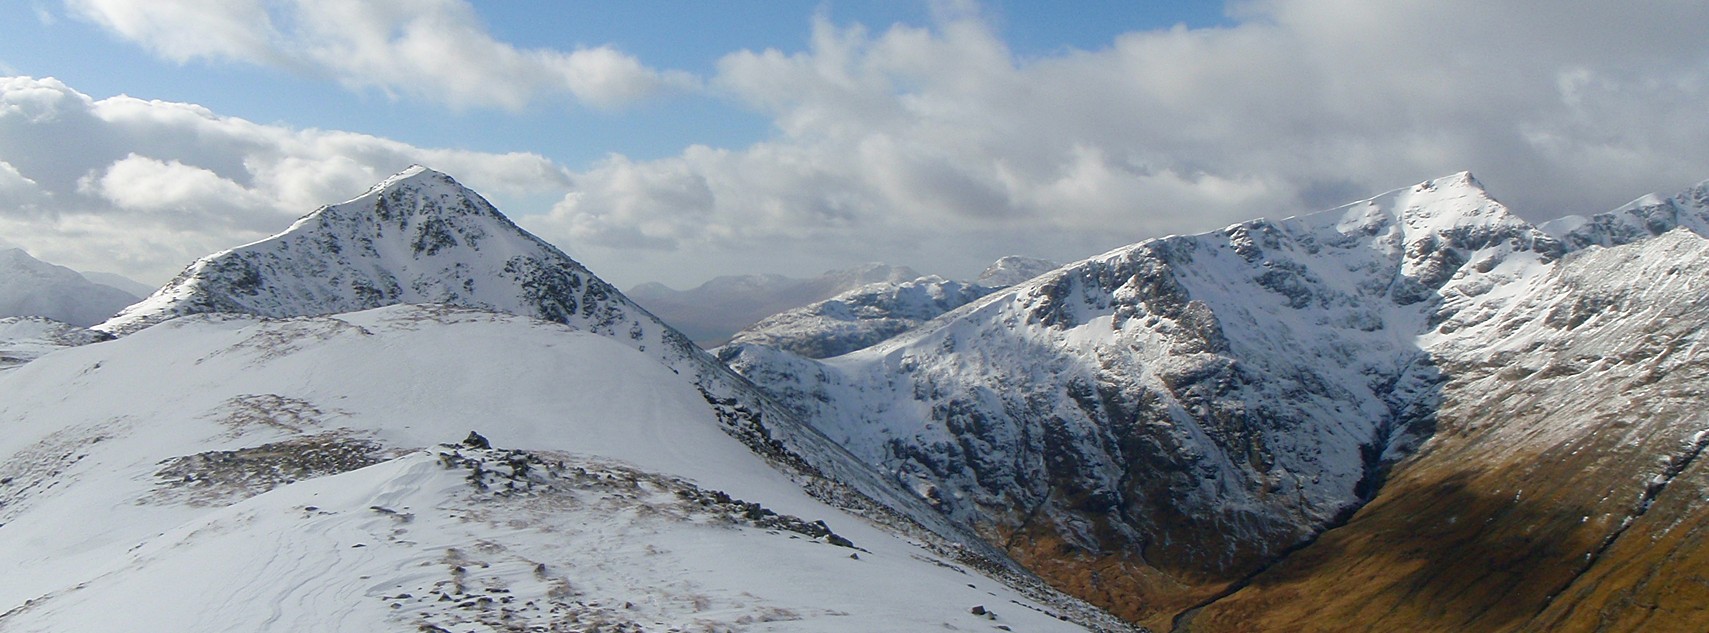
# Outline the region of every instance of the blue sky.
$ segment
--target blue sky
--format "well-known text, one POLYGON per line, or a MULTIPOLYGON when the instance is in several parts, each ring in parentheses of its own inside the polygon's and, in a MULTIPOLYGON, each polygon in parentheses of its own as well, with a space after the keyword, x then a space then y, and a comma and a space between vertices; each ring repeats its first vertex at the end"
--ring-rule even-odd
MULTIPOLYGON (((0 68, 11 74, 56 77, 95 97, 127 94, 138 97, 199 104, 225 115, 303 127, 359 131, 422 145, 492 152, 533 151, 575 168, 616 152, 637 160, 671 156, 692 143, 738 148, 767 135, 769 119, 726 99, 701 95, 677 95, 614 112, 545 102, 516 111, 447 107, 443 104, 391 98, 375 90, 351 91, 302 72, 224 61, 175 62, 142 54, 138 47, 54 2, 37 0, 0 4, 0 23, 14 25, 0 41, 0 68)), ((731 1, 709 2, 574 2, 527 0, 489 0, 473 4, 482 23, 496 38, 522 48, 561 49, 612 46, 654 66, 710 76, 722 56, 741 49, 799 51, 807 47, 813 17, 879 29, 895 24, 929 24, 934 10, 926 2, 891 0, 824 2, 731 1)), ((1227 23, 1220 3, 1172 0, 1159 2, 1099 0, 1067 4, 1003 1, 982 6, 982 10, 1018 57, 1043 57, 1067 51, 1104 49, 1121 32, 1183 25, 1202 27, 1227 23)))
POLYGON ((448 172, 621 287, 656 279, 682 288, 718 274, 776 272, 798 276, 878 260, 951 276, 970 276, 998 256, 1018 254, 1070 261, 1159 234, 1205 231, 1252 217, 1300 214, 1468 168, 1520 214, 1535 219, 1605 210, 1648 191, 1673 192, 1708 177, 1709 48, 1697 29, 1709 16, 1702 3, 1569 2, 1560 12, 1502 0, 1378 3, 1349 0, 1245 0, 1241 2, 649 2, 230 0, 31 0, 0 4, 0 120, 0 237, 52 262, 160 282, 196 256, 266 236, 318 205, 341 200, 413 161, 448 172))

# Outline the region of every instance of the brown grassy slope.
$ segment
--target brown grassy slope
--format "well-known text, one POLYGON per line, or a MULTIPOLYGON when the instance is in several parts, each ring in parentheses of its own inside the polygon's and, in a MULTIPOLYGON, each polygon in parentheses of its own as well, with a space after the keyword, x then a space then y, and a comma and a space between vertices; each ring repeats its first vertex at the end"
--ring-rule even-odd
POLYGON ((1703 511, 1704 502, 1709 499, 1709 460, 1701 456, 1659 496, 1643 520, 1635 523, 1601 556, 1601 560, 1556 599, 1543 613, 1529 621, 1527 631, 1589 632, 1594 631, 1701 631, 1709 629, 1709 545, 1709 512, 1703 511))
POLYGON ((1061 591, 1095 604, 1124 619, 1154 630, 1167 630, 1173 615, 1210 598, 1226 588, 1232 579, 1201 578, 1160 570, 1137 555, 1122 553, 1089 553, 1067 544, 1049 529, 1034 526, 1021 533, 1010 533, 995 542, 1009 542, 1008 552, 1011 557, 1061 591))

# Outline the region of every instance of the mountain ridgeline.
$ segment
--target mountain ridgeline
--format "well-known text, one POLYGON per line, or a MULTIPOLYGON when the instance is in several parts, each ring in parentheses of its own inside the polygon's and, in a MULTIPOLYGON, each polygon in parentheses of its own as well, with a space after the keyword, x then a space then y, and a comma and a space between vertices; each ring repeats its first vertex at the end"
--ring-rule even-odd
MULTIPOLYGON (((1700 379, 1664 368, 1695 365, 1709 294, 1702 267, 1670 263, 1667 292, 1643 293, 1664 261, 1696 261, 1709 220, 1704 185, 1669 199, 1649 197, 1609 214, 1535 226, 1512 214, 1464 172, 1311 216, 1247 222, 1207 234, 1155 239, 1072 264, 976 302, 877 346, 819 361, 756 345, 727 347, 721 357, 837 440, 1063 588, 1152 627, 1198 630, 1518 630, 1547 605, 1558 611, 1563 584, 1622 535, 1616 528, 1639 517, 1637 482, 1673 481, 1694 458, 1709 425, 1700 379), (1492 522, 1560 511, 1535 490, 1569 494, 1562 472, 1574 472, 1581 489, 1623 500, 1566 531, 1532 535, 1540 544, 1486 543, 1477 527, 1442 542, 1411 538, 1456 501, 1417 492, 1457 487, 1479 495, 1525 487, 1516 515, 1492 506, 1492 522), (1399 550, 1424 559, 1510 550, 1503 591, 1457 593, 1477 575, 1457 567, 1421 576, 1391 561, 1399 550), (1507 433, 1482 436, 1445 467, 1443 447, 1465 442, 1460 434, 1507 423, 1566 444, 1536 443, 1554 462, 1514 462, 1507 433), (1658 407, 1668 409, 1651 441, 1607 459, 1561 446, 1597 441, 1658 407), (1543 390, 1601 404, 1598 412, 1521 407, 1513 388, 1530 404, 1543 390), (1524 463, 1531 485, 1479 477, 1484 489, 1466 489, 1464 473, 1524 463), (1632 376, 1652 376, 1665 398, 1640 403, 1626 396, 1632 376), (1342 559, 1353 547, 1324 551, 1334 537, 1356 539, 1367 558, 1342 559), (1568 349, 1574 360, 1541 375, 1512 368, 1549 364, 1568 349), (1615 374, 1582 373, 1606 358, 1628 358, 1615 374), (1671 354, 1633 352, 1643 335, 1671 354), (1366 576, 1343 573, 1375 559, 1383 563, 1366 576), (1357 529, 1384 528, 1379 549, 1357 529), (1308 575, 1288 563, 1316 555, 1308 575), (1411 600, 1435 591, 1459 600, 1411 600), (1625 320, 1615 306, 1650 316, 1625 320), (1347 609, 1325 618, 1330 602, 1347 609)), ((1703 623, 1676 613, 1648 623, 1703 623)), ((1681 516, 1705 518, 1700 497, 1681 516)), ((1685 573, 1674 563, 1660 578, 1685 573)), ((1611 599, 1587 590, 1585 601, 1611 599)))
MULTIPOLYGON (((799 601, 845 563, 883 565, 850 578, 877 587, 889 572, 933 580, 903 611, 860 611, 861 622, 966 628, 998 625, 985 604, 940 616, 919 596, 960 596, 992 576, 1032 629, 1072 621, 1094 630, 1253 631, 1702 631, 1709 622, 1709 547, 1709 344, 1709 182, 1672 197, 1648 196, 1606 214, 1534 225, 1511 212, 1464 172, 1318 213, 1149 240, 1068 265, 1006 257, 971 284, 875 265, 811 287, 758 277, 722 281, 758 296, 813 295, 739 333, 714 356, 446 175, 416 166, 350 201, 317 209, 277 236, 201 258, 159 291, 89 331, 37 319, 1 322, 0 415, 16 428, 1 443, 0 528, 51 547, 0 546, 0 562, 44 570, 1 594, 0 628, 107 623, 100 602, 155 582, 177 551, 218 553, 231 527, 285 514, 362 537, 363 556, 327 559, 355 579, 415 577, 357 565, 382 551, 414 569, 429 555, 451 575, 431 588, 370 589, 373 622, 409 622, 426 631, 486 622, 468 612, 549 622, 560 612, 526 612, 469 594, 476 575, 598 623, 691 622, 713 603, 681 596, 632 601, 621 610, 577 592, 679 591, 649 579, 598 576, 576 591, 554 565, 675 573, 693 547, 649 565, 623 553, 654 548, 643 533, 706 539, 699 525, 744 526, 778 537, 764 546, 723 534, 743 558, 803 545, 855 546, 810 516, 860 517, 875 524, 850 531, 874 549, 807 549, 799 581, 754 583, 799 601), (481 436, 419 452, 479 417, 536 452, 494 450, 481 436), (407 539, 406 497, 427 524, 468 537, 469 547, 436 548, 407 539), (62 538, 55 508, 120 508, 91 532, 62 538), (564 521, 598 559, 571 559, 528 531, 564 521), (795 512, 780 514, 700 486, 722 479, 795 512), (535 517, 524 532, 480 528, 491 506, 535 517), (118 572, 75 555, 88 545, 139 564, 118 572), (633 522, 608 534, 588 508, 609 506, 633 522), (1033 577, 1126 618, 1126 624, 1044 587, 1033 577), (154 374, 172 377, 166 396, 137 386, 154 374), (458 480, 477 492, 445 496, 458 480)), ((698 579, 729 590, 731 626, 797 620, 836 629, 839 608, 773 608, 729 582, 698 579)), ((331 587, 288 568, 294 587, 331 587)), ((298 534, 291 548, 333 547, 298 534)))

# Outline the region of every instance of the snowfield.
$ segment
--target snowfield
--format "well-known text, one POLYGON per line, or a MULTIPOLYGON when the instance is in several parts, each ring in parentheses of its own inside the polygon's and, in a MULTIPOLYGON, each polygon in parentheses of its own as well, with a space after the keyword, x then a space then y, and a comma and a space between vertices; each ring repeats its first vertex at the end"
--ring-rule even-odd
POLYGON ((1058 609, 817 500, 722 429, 718 415, 691 383, 646 355, 601 336, 523 317, 433 306, 398 306, 328 317, 273 320, 226 315, 186 316, 113 341, 54 352, 0 378, 0 564, 12 570, 0 588, 0 631, 740 630, 749 631, 997 630, 1080 630, 1058 609))

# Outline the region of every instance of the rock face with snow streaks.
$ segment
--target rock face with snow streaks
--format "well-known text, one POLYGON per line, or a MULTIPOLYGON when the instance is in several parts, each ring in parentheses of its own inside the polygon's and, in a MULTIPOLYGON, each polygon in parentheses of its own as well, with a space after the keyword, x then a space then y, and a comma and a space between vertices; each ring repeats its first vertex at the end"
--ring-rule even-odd
MULTIPOLYGON (((1563 257, 1593 245, 1639 241, 1637 248, 1663 249, 1667 240, 1702 240, 1692 232, 1644 241, 1677 226, 1704 227, 1703 186, 1670 199, 1649 198, 1605 216, 1532 226, 1489 197, 1469 174, 1457 174, 1326 212, 1278 221, 1257 220, 1202 235, 1159 238, 1068 266, 984 298, 945 319, 858 353, 819 362, 752 345, 724 351, 734 367, 951 515, 979 527, 1014 556, 1062 586, 1160 629, 1198 605, 1215 601, 1377 498, 1387 479, 1448 420, 1486 409, 1484 391, 1461 391, 1468 372, 1463 350, 1488 347, 1478 336, 1515 304, 1568 292, 1534 285, 1561 270, 1563 257)), ((1608 301, 1590 298, 1549 311, 1563 325, 1589 318, 1608 301)), ((1611 385, 1595 383, 1576 387, 1604 399, 1616 393, 1611 385)), ((1616 354, 1625 339, 1585 343, 1616 354)))
MULTIPOLYGON (((1571 253, 1553 267, 1445 321, 1423 337, 1446 376, 1435 437, 1400 464, 1380 494, 1348 523, 1253 579, 1245 588, 1187 618, 1191 631, 1285 630, 1300 626, 1319 630, 1514 631, 1696 631, 1709 624, 1709 587, 1700 576, 1709 556, 1701 540, 1709 531, 1709 463, 1701 459, 1709 443, 1709 344, 1709 240, 1681 227, 1653 237, 1571 253)), ((1595 226, 1608 226, 1620 217, 1592 218, 1595 226)))

